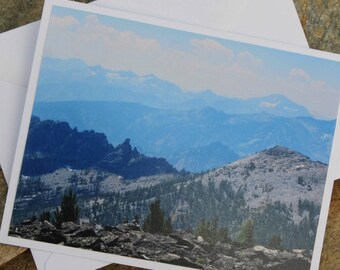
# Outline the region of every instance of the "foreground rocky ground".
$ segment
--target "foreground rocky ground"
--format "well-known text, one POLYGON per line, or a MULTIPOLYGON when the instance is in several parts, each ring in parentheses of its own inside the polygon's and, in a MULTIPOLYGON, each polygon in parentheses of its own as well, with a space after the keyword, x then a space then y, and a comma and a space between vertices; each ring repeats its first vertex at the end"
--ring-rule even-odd
POLYGON ((168 236, 157 234, 152 234, 144 232, 137 223, 128 223, 113 227, 103 227, 99 225, 78 225, 72 222, 67 222, 62 224, 62 228, 58 229, 47 221, 36 221, 32 222, 28 221, 25 223, 12 229, 10 233, 12 236, 58 244, 74 247, 109 253, 170 264, 179 265, 192 268, 210 270, 230 269, 249 270, 258 270, 262 269, 279 270, 297 269, 302 270, 310 268, 310 259, 304 250, 279 250, 269 249, 262 246, 256 246, 249 248, 242 248, 232 243, 218 243, 212 246, 201 237, 186 233, 174 233, 168 236))

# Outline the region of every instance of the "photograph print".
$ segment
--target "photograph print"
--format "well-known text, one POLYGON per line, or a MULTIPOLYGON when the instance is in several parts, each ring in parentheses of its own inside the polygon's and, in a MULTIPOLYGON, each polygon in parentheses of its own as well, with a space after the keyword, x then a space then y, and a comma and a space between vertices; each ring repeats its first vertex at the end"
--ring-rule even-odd
POLYGON ((144 261, 150 261, 153 268, 166 264, 188 268, 212 270, 227 269, 295 269, 302 270, 310 268, 334 130, 340 92, 339 62, 172 28, 145 23, 53 4, 42 55, 37 85, 17 187, 9 233, 11 237, 139 259, 141 268, 144 261))

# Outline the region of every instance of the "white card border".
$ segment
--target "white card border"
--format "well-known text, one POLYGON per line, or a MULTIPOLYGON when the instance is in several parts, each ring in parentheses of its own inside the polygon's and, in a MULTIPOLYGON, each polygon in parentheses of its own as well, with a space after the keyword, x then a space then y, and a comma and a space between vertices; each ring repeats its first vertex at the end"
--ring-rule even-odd
MULTIPOLYGON (((78 257, 82 257, 124 264, 152 269, 169 269, 169 264, 160 263, 116 255, 51 244, 8 236, 9 229, 16 192, 26 141, 34 100, 40 69, 41 60, 48 28, 48 24, 53 6, 60 6, 126 19, 190 32, 257 45, 300 54, 317 57, 340 62, 340 55, 269 41, 265 41, 251 37, 247 37, 229 33, 219 30, 210 29, 146 16, 99 7, 90 6, 73 2, 62 0, 46 0, 36 48, 24 110, 15 156, 14 163, 11 175, 11 182, 8 193, 0 237, 1 241, 14 245, 21 245, 27 247, 71 255, 78 257)), ((327 219, 334 177, 334 167, 331 162, 329 171, 325 185, 323 200, 314 248, 312 260, 311 269, 317 269, 319 265, 327 219)), ((331 161, 339 161, 339 155, 337 154, 338 142, 334 140, 331 156, 331 161)), ((189 268, 170 265, 175 269, 187 269, 189 268)), ((337 123, 336 135, 340 135, 339 126, 337 123)))

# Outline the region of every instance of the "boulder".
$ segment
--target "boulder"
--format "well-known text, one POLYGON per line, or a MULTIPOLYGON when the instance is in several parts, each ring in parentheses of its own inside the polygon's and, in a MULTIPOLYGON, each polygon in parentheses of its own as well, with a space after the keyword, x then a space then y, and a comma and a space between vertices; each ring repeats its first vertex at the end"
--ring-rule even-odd
POLYGON ((296 258, 291 260, 285 261, 283 262, 274 266, 266 268, 266 269, 271 270, 285 270, 292 269, 305 270, 309 270, 310 268, 310 264, 307 260, 300 258, 296 258))
POLYGON ((115 235, 106 235, 108 236, 102 237, 100 238, 103 243, 107 246, 112 247, 117 245, 118 243, 118 241, 119 237, 115 235))
POLYGON ((56 231, 57 229, 54 225, 49 222, 50 221, 45 220, 43 223, 41 230, 43 232, 56 231))
POLYGON ((74 237, 96 237, 97 235, 94 229, 94 228, 86 226, 80 228, 75 232, 73 234, 74 237))
POLYGON ((219 259, 214 262, 213 264, 216 268, 217 269, 222 269, 226 270, 230 269, 234 269, 235 261, 236 263, 237 259, 229 256, 222 255, 219 259))
POLYGON ((71 234, 80 229, 80 225, 76 224, 73 222, 63 222, 61 226, 61 229, 64 234, 71 234))
POLYGON ((213 248, 212 254, 221 254, 226 256, 230 256, 234 255, 234 251, 235 251, 234 247, 230 244, 226 243, 222 243, 218 242, 218 244, 217 242, 213 248))
POLYGON ((67 240, 65 244, 65 245, 73 247, 77 247, 82 248, 92 249, 95 247, 100 243, 101 243, 101 240, 96 237, 92 236, 90 237, 72 237, 67 240))
POLYGON ((192 250, 195 246, 194 242, 193 244, 193 239, 188 235, 190 234, 172 234, 169 236, 177 241, 177 243, 176 244, 180 246, 184 246, 188 247, 189 250, 192 250))
POLYGON ((198 269, 204 269, 204 267, 203 266, 193 262, 189 259, 184 257, 179 256, 175 254, 167 253, 169 254, 163 254, 158 257, 158 261, 165 263, 171 264, 198 269))
POLYGON ((127 223, 123 224, 119 227, 121 230, 132 231, 141 231, 141 228, 139 224, 134 222, 130 222, 132 223, 127 223))
POLYGON ((52 231, 46 232, 45 232, 38 235, 34 237, 34 240, 45 242, 49 243, 58 244, 65 242, 66 240, 65 236, 62 233, 55 230, 52 231))

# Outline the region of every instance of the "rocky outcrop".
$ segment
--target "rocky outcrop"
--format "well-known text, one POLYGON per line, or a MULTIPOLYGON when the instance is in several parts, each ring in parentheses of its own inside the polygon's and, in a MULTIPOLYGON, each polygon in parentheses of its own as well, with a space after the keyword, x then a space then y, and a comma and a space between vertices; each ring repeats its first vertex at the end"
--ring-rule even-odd
POLYGON ((120 175, 127 179, 133 179, 145 176, 167 173, 175 173, 177 172, 165 159, 161 158, 148 157, 138 152, 136 148, 133 149, 128 138, 121 144, 115 147, 108 143, 106 136, 102 133, 98 133, 92 130, 79 132, 76 128, 72 129, 67 122, 60 122, 49 120, 42 121, 37 117, 33 116, 31 120, 28 137, 22 169, 22 175, 35 176, 55 172, 57 169, 69 167, 75 169, 95 168, 120 175))
POLYGON ((144 232, 138 224, 133 222, 111 227, 104 227, 100 225, 91 225, 87 224, 79 225, 69 222, 63 223, 60 230, 47 221, 34 221, 12 228, 10 233, 12 236, 79 248, 90 249, 96 251, 149 260, 162 263, 178 265, 197 269, 214 270, 226 269, 253 270, 267 269, 274 270, 282 270, 297 269, 297 264, 299 270, 309 269, 310 265, 310 259, 304 250, 277 250, 271 249, 261 246, 256 246, 249 248, 243 248, 231 242, 212 245, 207 242, 200 236, 197 237, 189 233, 177 232, 170 235, 152 234, 144 232))

